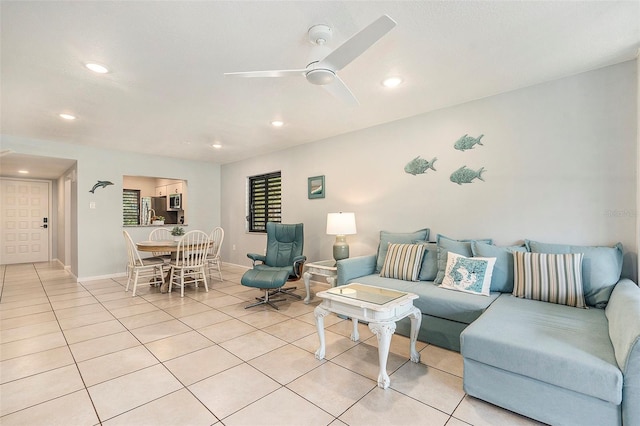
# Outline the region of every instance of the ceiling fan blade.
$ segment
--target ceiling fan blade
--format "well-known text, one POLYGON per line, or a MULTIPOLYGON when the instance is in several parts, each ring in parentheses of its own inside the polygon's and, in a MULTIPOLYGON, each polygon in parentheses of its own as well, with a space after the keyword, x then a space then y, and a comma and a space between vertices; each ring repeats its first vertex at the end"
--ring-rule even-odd
POLYGON ((358 106, 359 103, 357 99, 343 81, 336 75, 332 83, 321 86, 328 92, 335 97, 352 106, 358 106))
POLYGON ((386 15, 384 15, 353 36, 320 61, 319 66, 336 71, 343 68, 359 56, 396 26, 396 22, 386 15))
POLYGON ((242 77, 246 78, 261 77, 281 77, 300 76, 304 76, 308 69, 298 69, 296 70, 276 70, 262 71, 240 72, 224 73, 225 76, 242 77))

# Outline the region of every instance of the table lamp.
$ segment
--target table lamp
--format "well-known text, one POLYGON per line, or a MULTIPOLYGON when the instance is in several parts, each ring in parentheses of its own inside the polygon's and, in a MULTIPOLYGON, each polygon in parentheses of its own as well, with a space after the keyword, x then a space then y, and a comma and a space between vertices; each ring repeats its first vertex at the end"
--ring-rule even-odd
POLYGON ((356 227, 355 216, 353 212, 341 212, 337 213, 327 213, 327 220, 326 233, 329 235, 336 235, 336 240, 333 246, 333 257, 336 261, 348 258, 349 256, 349 247, 346 241, 346 235, 356 234, 356 227))

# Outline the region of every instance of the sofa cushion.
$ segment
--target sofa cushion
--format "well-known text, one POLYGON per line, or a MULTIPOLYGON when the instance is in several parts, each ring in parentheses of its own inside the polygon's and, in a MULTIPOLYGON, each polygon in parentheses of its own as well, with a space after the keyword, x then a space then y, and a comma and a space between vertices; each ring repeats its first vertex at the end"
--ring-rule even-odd
POLYGON ((518 297, 546 302, 566 305, 585 309, 582 280, 582 253, 564 254, 530 253, 514 252, 514 288, 513 295, 518 297))
POLYGON ((377 274, 373 274, 356 278, 347 282, 354 282, 413 293, 419 296, 413 303, 424 314, 462 323, 468 324, 477 319, 492 302, 501 294, 492 292, 489 297, 480 297, 476 295, 462 292, 452 291, 441 288, 433 282, 425 281, 413 282, 381 277, 377 274))
POLYGON ((398 244, 390 243, 386 254, 384 264, 379 276, 384 277, 412 281, 418 281, 418 274, 422 263, 422 259, 424 252, 424 246, 420 244, 398 244))
POLYGON ((396 233, 385 231, 380 231, 380 240, 378 248, 375 273, 379 273, 382 269, 388 248, 388 243, 398 243, 409 244, 415 241, 426 241, 429 236, 429 229, 425 228, 414 232, 406 233, 396 233))
POLYGON ((461 336, 462 356, 504 370, 604 400, 616 405, 620 404, 622 397, 623 376, 616 363, 613 347, 609 338, 607 319, 602 309, 577 309, 566 306, 518 298, 504 293, 486 311, 481 317, 465 329, 461 336))
POLYGON ((531 252, 560 254, 567 253, 584 253, 582 269, 584 292, 586 304, 590 306, 605 307, 615 284, 619 281, 622 269, 623 259, 623 249, 622 244, 618 243, 612 247, 568 245, 543 243, 529 240, 524 241, 531 252))
MULTIPOLYGON (((444 277, 447 260, 447 253, 451 252, 468 257, 474 256, 471 249, 471 242, 476 240, 458 240, 452 239, 438 233, 437 238, 437 248, 438 270, 437 275, 434 281, 438 284, 441 284, 444 277)), ((482 239, 477 241, 485 242, 491 244, 493 240, 489 239, 482 239)))
MULTIPOLYGON (((436 278, 437 274, 437 243, 433 242, 421 242, 425 247, 425 252, 423 256, 423 259, 418 278, 421 281, 432 281, 436 278)), ((418 243, 416 240, 414 243, 418 243)))
POLYGON ((467 257, 450 252, 449 251, 444 280, 439 287, 447 289, 466 292, 474 294, 488 296, 490 291, 492 273, 496 258, 467 257))
POLYGON ((491 291, 510 293, 513 291, 513 273, 514 269, 513 260, 513 252, 527 252, 526 246, 505 246, 501 247, 479 241, 473 241, 471 245, 473 256, 484 257, 495 257, 496 259, 491 280, 491 291))

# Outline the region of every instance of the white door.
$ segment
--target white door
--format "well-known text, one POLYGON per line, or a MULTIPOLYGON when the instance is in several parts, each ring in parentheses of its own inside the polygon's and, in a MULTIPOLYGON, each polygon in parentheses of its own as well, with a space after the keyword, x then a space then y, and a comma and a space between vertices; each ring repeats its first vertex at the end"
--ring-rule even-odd
POLYGON ((49 182, 6 179, 0 179, 0 264, 8 264, 38 262, 49 261, 49 238, 50 233, 49 212, 49 182))

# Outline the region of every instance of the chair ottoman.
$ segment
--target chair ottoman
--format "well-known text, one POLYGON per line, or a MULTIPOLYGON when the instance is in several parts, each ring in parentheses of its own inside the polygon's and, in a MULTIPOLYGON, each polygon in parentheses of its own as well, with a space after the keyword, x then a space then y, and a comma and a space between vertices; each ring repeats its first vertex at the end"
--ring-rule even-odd
POLYGON ((243 276, 240 283, 245 286, 265 290, 265 297, 256 297, 257 302, 247 306, 244 309, 263 304, 267 304, 279 311, 279 308, 272 302, 283 301, 286 299, 269 299, 269 291, 275 289, 281 288, 288 281, 289 275, 288 271, 284 270, 272 270, 250 269, 243 276))

